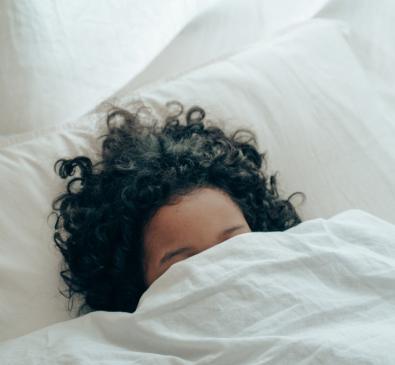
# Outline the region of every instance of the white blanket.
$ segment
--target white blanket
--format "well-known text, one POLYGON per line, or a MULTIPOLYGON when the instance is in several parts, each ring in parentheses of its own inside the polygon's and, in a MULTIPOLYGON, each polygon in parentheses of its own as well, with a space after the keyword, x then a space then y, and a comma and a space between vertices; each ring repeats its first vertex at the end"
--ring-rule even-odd
POLYGON ((58 323, 0 344, 0 363, 17 365, 74 364, 225 364, 395 364, 395 226, 362 210, 348 210, 329 219, 316 219, 305 222, 285 232, 255 232, 238 235, 203 252, 175 264, 144 293, 135 313, 93 312, 69 321, 58 323))

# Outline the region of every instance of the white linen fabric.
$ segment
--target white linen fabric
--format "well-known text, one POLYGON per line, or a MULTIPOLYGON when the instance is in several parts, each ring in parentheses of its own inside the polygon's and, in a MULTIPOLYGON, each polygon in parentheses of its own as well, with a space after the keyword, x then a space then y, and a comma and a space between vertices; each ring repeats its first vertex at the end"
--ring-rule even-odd
POLYGON ((189 22, 185 27, 155 59, 135 77, 124 86, 127 93, 148 83, 160 81, 175 76, 181 72, 185 72, 238 52, 256 42, 273 39, 278 33, 295 24, 314 18, 324 5, 332 2, 332 0, 242 0, 222 0, 207 9, 189 22))
POLYGON ((270 40, 288 28, 311 19, 324 19, 342 21, 351 31, 348 40, 349 45, 369 79, 370 84, 380 96, 379 102, 387 109, 388 117, 394 119, 395 97, 395 70, 392 66, 395 62, 395 3, 391 0, 383 0, 375 3, 369 0, 242 0, 223 0, 210 7, 189 22, 176 38, 145 68, 124 86, 125 92, 128 93, 148 83, 160 81, 235 53, 257 41, 270 40))
POLYGON ((147 364, 276 364, 340 364, 394 364, 395 357, 395 225, 360 210, 348 210, 326 220, 321 218, 307 221, 284 232, 255 232, 238 235, 196 255, 174 264, 150 286, 140 299, 137 309, 134 313, 93 312, 78 318, 51 326, 0 344, 0 361, 2 365, 37 365, 70 363, 77 365, 142 363, 147 364))
MULTIPOLYGON (((302 219, 327 218, 346 209, 359 208, 395 224, 395 143, 395 128, 393 120, 379 102, 379 97, 350 45, 355 36, 346 23, 315 19, 290 28, 271 41, 256 43, 242 52, 164 82, 154 83, 129 94, 115 95, 121 106, 127 107, 132 100, 139 100, 152 107, 155 113, 162 114, 164 102, 177 98, 187 106, 198 104, 206 109, 208 118, 222 123, 226 132, 240 126, 250 128, 256 133, 261 151, 267 151, 267 173, 278 172, 279 193, 285 197, 296 191, 303 191, 308 197, 304 205, 295 203, 302 219)), ((66 306, 66 300, 57 291, 64 288, 59 275, 60 256, 52 241, 52 227, 47 221, 52 199, 65 189, 63 181, 53 173, 53 163, 59 158, 74 157, 81 154, 97 158, 100 148, 97 137, 104 133, 103 113, 92 113, 62 127, 42 131, 33 138, 19 141, 0 148, 0 175, 2 179, 0 221, 0 341, 13 338, 54 323, 70 319, 66 306)))
POLYGON ((0 5, 0 95, 1 105, 0 140, 16 140, 13 134, 26 132, 59 124, 79 117, 105 98, 112 94, 140 72, 158 55, 189 21, 218 0, 174 0, 170 1, 154 0, 77 0, 63 1, 41 0, 1 0, 0 5))

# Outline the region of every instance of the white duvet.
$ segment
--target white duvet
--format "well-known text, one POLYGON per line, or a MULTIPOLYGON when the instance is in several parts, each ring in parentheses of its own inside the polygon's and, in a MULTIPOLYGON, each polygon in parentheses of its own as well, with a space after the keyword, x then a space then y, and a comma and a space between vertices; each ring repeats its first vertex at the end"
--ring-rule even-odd
POLYGON ((58 323, 0 344, 0 364, 30 365, 63 364, 225 364, 395 364, 395 226, 364 211, 353 209, 336 215, 329 219, 317 219, 306 221, 285 232, 255 232, 238 235, 186 260, 176 263, 149 288, 141 298, 136 313, 93 312, 69 321, 58 323))

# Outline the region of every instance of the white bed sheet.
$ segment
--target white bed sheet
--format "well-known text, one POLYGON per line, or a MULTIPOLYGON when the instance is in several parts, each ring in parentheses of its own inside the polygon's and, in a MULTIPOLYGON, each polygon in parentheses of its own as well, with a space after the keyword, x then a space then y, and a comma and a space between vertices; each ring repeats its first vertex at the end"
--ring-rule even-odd
MULTIPOLYGON (((269 42, 271 35, 249 51, 227 61, 221 54, 221 36, 209 38, 214 28, 204 30, 204 19, 210 19, 208 12, 183 35, 189 37, 188 31, 207 36, 206 43, 210 49, 209 58, 215 57, 216 45, 218 53, 225 61, 188 75, 185 71, 200 62, 210 62, 205 56, 201 43, 185 42, 191 45, 184 65, 181 56, 177 68, 186 75, 162 85, 160 78, 152 85, 153 78, 147 79, 150 99, 157 103, 174 96, 184 97, 195 103, 202 94, 206 97, 202 106, 213 105, 215 118, 234 118, 236 122, 245 121, 258 131, 264 149, 268 149, 270 166, 281 172, 280 185, 289 193, 299 190, 306 192, 308 203, 302 210, 303 218, 324 217, 351 207, 365 209, 394 223, 395 133, 393 105, 393 70, 390 66, 395 63, 392 45, 394 33, 394 2, 350 1, 326 1, 319 6, 314 2, 314 17, 318 19, 310 25, 290 28, 282 41, 269 42), (239 105, 235 95, 244 95, 245 102, 239 105), (324 22, 338 18, 342 21, 336 31, 336 22, 324 22), (295 133, 304 141, 303 145, 293 139, 295 133), (336 151, 331 152, 339 139, 342 143, 336 151), (320 121, 330 122, 319 129, 320 121), (313 89, 316 94, 311 100, 310 93, 313 89), (282 85, 282 92, 277 92, 278 85, 282 85), (291 148, 287 151, 281 149, 284 145, 291 148), (288 108, 284 108, 283 100, 287 101, 288 108), (304 129, 294 130, 300 124, 304 129)), ((2 307, 0 332, 1 338, 11 338, 50 323, 67 319, 63 299, 56 295, 58 269, 45 217, 49 210, 49 199, 60 190, 60 182, 52 173, 52 163, 56 157, 92 152, 94 134, 93 123, 87 118, 80 118, 67 127, 59 125, 46 131, 35 130, 17 138, 1 151, 0 175, 4 186, 1 194, 2 210, 0 222, 0 272, 2 307), (24 229, 20 229, 19 222, 25 222, 24 229), (30 280, 35 280, 36 287, 31 287, 30 280), (32 306, 26 307, 27 300, 32 306)), ((251 27, 245 34, 249 42, 253 41, 255 26, 262 20, 259 16, 247 18, 253 13, 250 7, 230 6, 233 10, 218 29, 219 34, 228 34, 225 52, 232 52, 231 37, 244 27, 230 27, 244 16, 251 21, 251 27)), ((284 31, 287 25, 275 26, 276 16, 266 19, 274 24, 269 28, 273 34, 284 31)), ((271 5, 275 15, 275 2, 263 0, 263 14, 268 14, 271 5)), ((165 78, 170 79, 173 74, 168 62, 162 70, 165 78)), ((242 47, 244 37, 240 35, 239 41, 234 44, 242 47)), ((295 20, 290 14, 285 23, 295 20)), ((131 83, 127 96, 134 91, 131 83)), ((280 7, 278 11, 279 18, 284 9, 280 7)))
MULTIPOLYGON (((268 172, 279 171, 279 191, 283 198, 296 191, 303 191, 307 197, 306 204, 296 206, 303 220, 320 217, 327 218, 346 209, 360 208, 395 224, 395 197, 394 193, 395 165, 394 125, 388 122, 376 104, 377 95, 349 45, 352 34, 344 23, 320 19, 314 19, 292 29, 270 42, 263 41, 238 54, 171 80, 147 87, 139 94, 128 95, 127 101, 139 95, 152 106, 164 107, 164 102, 177 97, 188 106, 198 102, 207 108, 207 117, 226 121, 226 126, 232 129, 241 124, 255 130, 260 147, 268 152, 268 172)), ((100 147, 95 137, 103 134, 103 120, 99 122, 96 115, 90 115, 56 131, 49 131, 34 139, 0 148, 0 175, 2 179, 0 222, 0 341, 16 337, 51 324, 69 319, 65 299, 58 294, 60 257, 52 241, 52 229, 46 220, 52 198, 64 190, 64 183, 53 172, 53 162, 60 157, 83 155, 94 156, 100 147)))
POLYGON ((56 324, 0 344, 0 364, 5 365, 42 365, 71 364, 75 365, 118 364, 215 364, 219 365, 240 364, 280 364, 327 365, 384 364, 389 365, 395 363, 395 244, 395 226, 361 210, 349 210, 328 219, 316 219, 305 222, 285 232, 251 233, 241 234, 175 264, 153 283, 140 299, 135 313, 97 311, 69 321, 56 324))
POLYGON ((75 119, 105 98, 113 93, 147 66, 152 60, 178 33, 187 23, 202 11, 218 0, 174 0, 170 1, 154 0, 78 0, 64 1, 42 0, 1 0, 0 5, 0 98, 1 102, 0 141, 13 140, 15 134, 24 133, 44 127, 56 125, 75 119))

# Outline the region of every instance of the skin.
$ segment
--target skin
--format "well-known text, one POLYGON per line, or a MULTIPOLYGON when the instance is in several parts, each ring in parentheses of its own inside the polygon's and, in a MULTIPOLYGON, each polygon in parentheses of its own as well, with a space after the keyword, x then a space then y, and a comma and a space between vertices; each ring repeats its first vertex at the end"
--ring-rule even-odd
POLYGON ((151 219, 144 229, 144 249, 145 253, 144 260, 145 280, 148 287, 167 270, 173 264, 203 251, 234 236, 244 233, 252 232, 241 210, 223 190, 211 188, 199 188, 186 195, 180 197, 172 204, 161 207, 151 219), (176 255, 161 263, 165 255, 185 247, 189 249, 176 255))

